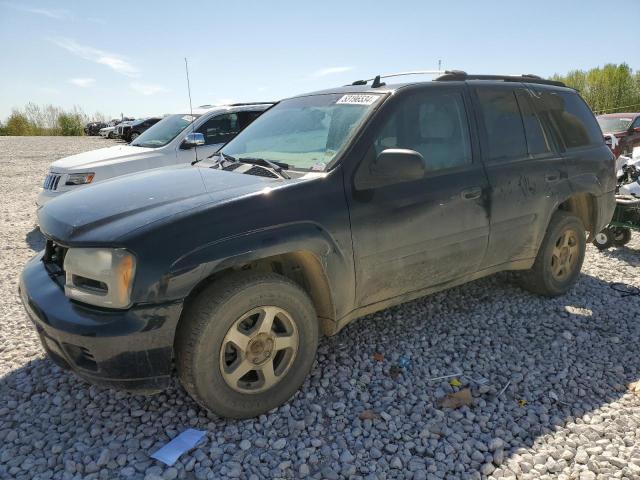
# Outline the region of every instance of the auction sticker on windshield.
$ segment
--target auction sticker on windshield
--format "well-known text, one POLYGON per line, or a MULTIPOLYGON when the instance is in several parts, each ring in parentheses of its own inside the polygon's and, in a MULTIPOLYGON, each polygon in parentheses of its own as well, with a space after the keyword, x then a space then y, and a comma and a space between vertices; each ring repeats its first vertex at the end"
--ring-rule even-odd
POLYGON ((374 103, 379 97, 379 95, 357 94, 348 94, 341 97, 336 103, 337 104, 365 105, 370 105, 374 103))

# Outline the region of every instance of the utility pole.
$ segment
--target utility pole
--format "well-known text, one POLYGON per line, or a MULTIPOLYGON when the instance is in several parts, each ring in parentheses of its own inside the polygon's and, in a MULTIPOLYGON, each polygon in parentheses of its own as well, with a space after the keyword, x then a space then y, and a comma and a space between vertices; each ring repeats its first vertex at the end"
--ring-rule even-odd
POLYGON ((438 61, 438 71, 441 71, 441 64, 442 62, 440 58, 438 61))

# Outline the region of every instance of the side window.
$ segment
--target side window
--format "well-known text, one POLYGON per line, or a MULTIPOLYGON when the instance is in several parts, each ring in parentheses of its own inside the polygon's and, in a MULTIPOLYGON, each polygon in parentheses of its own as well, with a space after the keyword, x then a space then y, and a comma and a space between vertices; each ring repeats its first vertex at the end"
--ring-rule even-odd
POLYGON ((487 136, 488 151, 486 156, 487 160, 505 160, 527 156, 527 148, 523 123, 514 91, 510 89, 486 88, 477 88, 477 93, 480 104, 487 136))
POLYGON ((631 126, 631 128, 640 128, 640 117, 637 117, 631 126))
POLYGON ((196 132, 204 134, 205 139, 205 144, 210 145, 226 143, 236 136, 241 128, 237 113, 232 113, 230 114, 223 114, 215 116, 206 121, 203 125, 198 128, 196 132))
POLYGON ((407 98, 399 104, 380 130, 372 145, 372 159, 385 149, 392 148, 399 148, 415 150, 423 156, 426 172, 462 166, 471 163, 472 159, 467 118, 462 96, 458 93, 434 93, 407 98))
POLYGON ((562 92, 542 90, 537 90, 538 94, 544 102, 544 107, 563 140, 567 149, 576 148, 603 143, 603 136, 599 126, 592 112, 583 100, 575 93, 562 92))
POLYGON ((522 90, 518 90, 516 95, 522 116, 527 143, 528 151, 529 155, 535 155, 547 153, 551 151, 551 142, 548 134, 545 130, 540 120, 534 111, 531 104, 532 99, 530 94, 526 91, 522 90))
POLYGON ((245 111, 238 113, 240 124, 240 128, 241 130, 250 124, 264 112, 260 111, 245 111))

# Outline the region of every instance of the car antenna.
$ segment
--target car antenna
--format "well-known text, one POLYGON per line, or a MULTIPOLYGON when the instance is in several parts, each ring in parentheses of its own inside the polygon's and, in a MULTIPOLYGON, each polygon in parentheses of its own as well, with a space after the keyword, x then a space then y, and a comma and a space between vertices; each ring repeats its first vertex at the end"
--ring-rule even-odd
MULTIPOLYGON (((190 111, 191 122, 192 130, 192 134, 194 129, 193 125, 194 121, 192 105, 192 102, 190 86, 190 82, 187 57, 184 58, 185 64, 186 78, 187 82, 188 92, 190 111)), ((197 159, 197 145, 194 145, 195 159, 196 161, 197 159)))

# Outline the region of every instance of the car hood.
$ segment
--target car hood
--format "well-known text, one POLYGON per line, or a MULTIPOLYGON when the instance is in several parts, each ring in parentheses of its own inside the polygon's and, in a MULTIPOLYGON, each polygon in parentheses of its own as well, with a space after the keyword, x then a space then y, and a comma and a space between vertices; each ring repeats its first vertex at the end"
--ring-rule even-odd
MULTIPOLYGON (((88 243, 103 244, 117 242, 118 238, 136 229, 157 221, 209 205, 217 205, 248 195, 262 193, 267 187, 277 187, 284 184, 282 180, 204 168, 197 168, 187 165, 179 167, 168 167, 120 177, 63 195, 49 202, 38 211, 38 220, 43 232, 64 244, 88 243)), ((295 183, 299 180, 287 180, 295 183)))
POLYGON ((125 161, 137 159, 156 154, 157 149, 141 147, 136 147, 128 145, 120 145, 89 151, 63 158, 52 163, 49 169, 53 172, 60 173, 67 173, 73 171, 84 171, 91 168, 95 168, 125 161))

